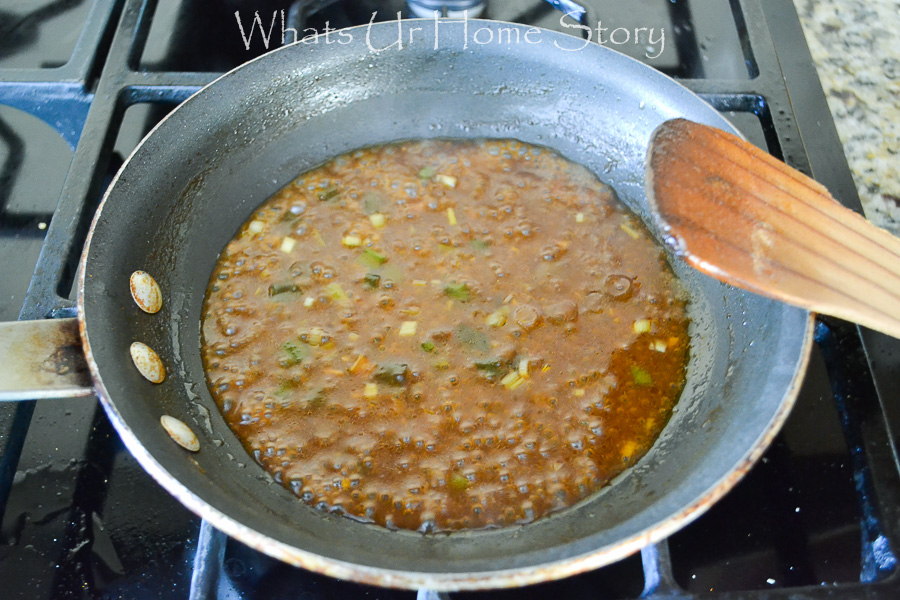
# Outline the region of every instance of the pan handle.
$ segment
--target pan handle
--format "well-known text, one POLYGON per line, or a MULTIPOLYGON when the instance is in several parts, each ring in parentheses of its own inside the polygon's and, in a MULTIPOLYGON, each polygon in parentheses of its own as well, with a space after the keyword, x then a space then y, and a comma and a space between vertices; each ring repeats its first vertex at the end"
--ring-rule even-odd
POLYGON ((36 399, 90 396, 94 394, 90 373, 84 357, 77 318, 66 318, 0 323, 0 401, 32 400, 36 399))

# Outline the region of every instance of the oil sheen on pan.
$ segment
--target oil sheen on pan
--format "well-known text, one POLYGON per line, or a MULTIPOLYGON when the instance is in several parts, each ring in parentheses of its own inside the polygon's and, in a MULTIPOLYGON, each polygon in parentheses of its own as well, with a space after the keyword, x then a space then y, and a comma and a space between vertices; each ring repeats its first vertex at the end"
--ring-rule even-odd
POLYGON ((591 172, 545 149, 510 140, 452 141, 409 141, 355 151, 306 173, 261 205, 222 252, 209 285, 203 316, 203 357, 210 390, 227 422, 250 454, 278 481, 312 506, 383 526, 433 532, 524 524, 571 505, 596 491, 645 454, 664 427, 683 388, 689 345, 684 296, 661 248, 638 219, 591 172))

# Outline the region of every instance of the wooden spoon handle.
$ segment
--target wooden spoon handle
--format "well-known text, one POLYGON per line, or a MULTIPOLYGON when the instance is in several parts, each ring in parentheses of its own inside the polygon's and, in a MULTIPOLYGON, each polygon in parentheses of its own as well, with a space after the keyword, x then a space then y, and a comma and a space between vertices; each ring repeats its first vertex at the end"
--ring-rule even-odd
POLYGON ((691 265, 721 280, 814 311, 847 319, 900 338, 900 240, 836 202, 823 186, 734 135, 680 118, 663 124, 653 133, 647 160, 647 193, 666 238, 691 265))

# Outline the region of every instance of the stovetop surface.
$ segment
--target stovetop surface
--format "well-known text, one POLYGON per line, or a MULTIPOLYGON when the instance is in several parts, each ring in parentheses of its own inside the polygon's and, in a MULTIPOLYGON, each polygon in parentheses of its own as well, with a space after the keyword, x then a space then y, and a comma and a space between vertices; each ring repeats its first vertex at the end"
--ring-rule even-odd
MULTIPOLYGON (((5 320, 71 315, 73 277, 86 226, 108 181, 144 134, 176 104, 219 74, 267 50, 260 36, 245 44, 234 17, 237 10, 248 25, 254 10, 267 19, 281 10, 295 29, 345 26, 396 17, 404 2, 365 0, 295 2, 220 0, 5 0, 0 5, 0 317, 5 320)), ((518 590, 453 594, 449 597, 544 598, 552 594, 575 598, 900 598, 895 559, 900 488, 892 434, 900 421, 898 395, 891 383, 900 372, 900 348, 891 340, 837 321, 821 320, 807 377, 791 417, 771 448, 738 486, 698 520, 666 540, 616 564, 580 576, 518 590)), ((61 400, 0 406, 0 598, 412 598, 415 594, 341 582, 282 564, 213 531, 159 487, 128 454, 96 400, 61 400)), ((670 2, 591 0, 584 23, 610 28, 664 27, 668 43, 606 43, 681 80, 728 116, 753 142, 825 183, 840 198, 858 211, 858 201, 790 0, 679 0, 670 2)), ((491 3, 485 16, 579 33, 560 24, 559 14, 541 0, 517 0, 491 3)))

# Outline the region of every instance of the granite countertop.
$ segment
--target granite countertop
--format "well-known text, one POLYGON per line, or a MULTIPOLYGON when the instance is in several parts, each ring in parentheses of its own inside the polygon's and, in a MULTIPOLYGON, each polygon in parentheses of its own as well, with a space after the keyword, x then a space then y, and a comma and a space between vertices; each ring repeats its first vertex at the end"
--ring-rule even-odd
POLYGON ((900 27, 900 0, 794 0, 814 60, 867 217, 876 224, 900 236, 900 43, 896 40, 900 27))

